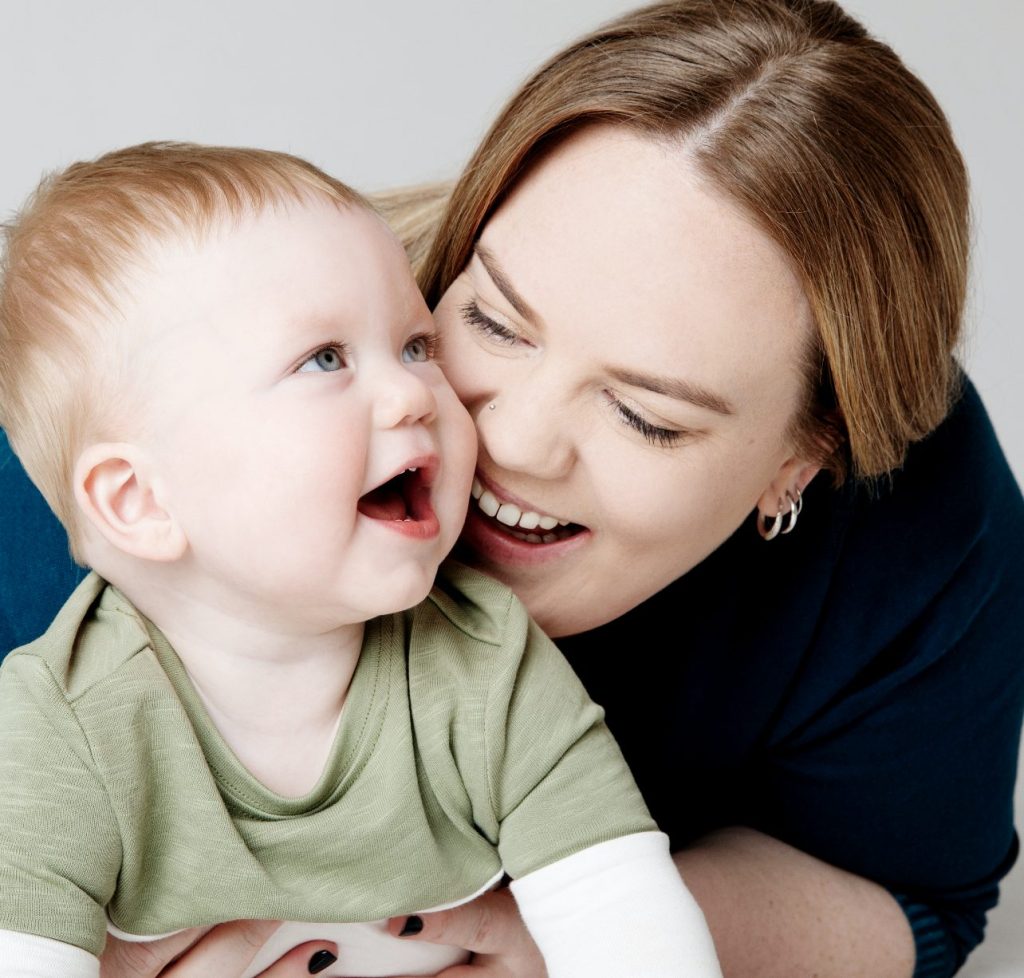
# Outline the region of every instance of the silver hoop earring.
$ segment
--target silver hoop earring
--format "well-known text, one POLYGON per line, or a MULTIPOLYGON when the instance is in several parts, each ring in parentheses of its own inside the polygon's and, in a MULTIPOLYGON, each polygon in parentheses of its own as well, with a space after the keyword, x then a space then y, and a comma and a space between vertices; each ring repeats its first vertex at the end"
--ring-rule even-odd
POLYGON ((802 508, 802 495, 797 488, 797 496, 796 500, 787 489, 786 496, 790 503, 789 519, 785 528, 780 531, 784 535, 789 534, 795 527, 802 508))
POLYGON ((760 534, 764 540, 770 541, 780 535, 785 535, 791 532, 795 527, 803 505, 802 492, 796 488, 796 497, 787 489, 786 494, 786 499, 789 503, 789 511, 784 511, 784 501, 779 499, 779 509, 773 520, 758 513, 757 526, 760 534))
POLYGON ((765 541, 770 541, 776 538, 779 534, 781 530, 783 518, 783 513, 781 507, 771 523, 769 525, 769 518, 758 514, 757 525, 759 533, 765 541))

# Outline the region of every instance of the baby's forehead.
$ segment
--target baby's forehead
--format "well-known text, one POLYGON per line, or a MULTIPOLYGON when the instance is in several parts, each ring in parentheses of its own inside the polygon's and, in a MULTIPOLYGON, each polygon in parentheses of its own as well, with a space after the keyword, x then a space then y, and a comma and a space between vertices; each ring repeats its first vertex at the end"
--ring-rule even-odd
POLYGON ((143 306, 153 299, 184 304, 218 288, 229 290, 234 282, 241 286, 244 275, 252 269, 285 264, 296 245, 315 248, 316 230, 304 218, 310 210, 321 215, 321 223, 351 221, 350 214, 330 201, 312 201, 303 205, 273 202, 257 209, 250 208, 241 213, 222 212, 191 225, 177 225, 152 229, 141 236, 133 259, 127 262, 123 276, 124 296, 143 306))
MULTIPOLYGON (((192 276, 200 282, 208 282, 217 271, 228 273, 256 264, 265 265, 272 260, 287 265, 289 255, 297 253, 309 256, 340 235, 357 242, 360 249, 386 249, 403 254, 402 246, 382 218, 364 206, 310 196, 302 200, 270 201, 258 208, 247 208, 240 212, 221 211, 193 224, 177 224, 153 229, 140 238, 136 266, 139 272, 168 277, 192 276)), ((338 264, 335 274, 345 275, 345 265, 338 264)))
POLYGON ((341 324, 361 317, 365 308, 388 300, 397 305, 422 303, 400 244, 380 217, 363 206, 316 199, 271 205, 239 215, 224 215, 198 229, 185 228, 147 238, 125 280, 125 318, 138 350, 152 355, 153 345, 186 344, 209 350, 226 342, 259 348, 288 341, 305 327, 314 332, 328 320, 341 324))

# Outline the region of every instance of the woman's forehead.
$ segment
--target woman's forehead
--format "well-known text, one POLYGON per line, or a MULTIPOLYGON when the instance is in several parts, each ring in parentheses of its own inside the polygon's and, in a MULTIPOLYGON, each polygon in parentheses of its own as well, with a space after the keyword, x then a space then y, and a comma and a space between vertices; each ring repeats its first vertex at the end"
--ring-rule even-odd
POLYGON ((631 330, 631 338, 665 352, 664 341, 680 340, 701 356, 713 356, 725 349, 746 349, 750 358, 774 360, 773 349, 790 357, 803 348, 812 323, 800 281, 783 251, 733 204, 702 182, 685 150, 633 134, 620 127, 600 126, 575 134, 531 170, 485 227, 480 242, 518 292, 550 328, 567 320, 626 325, 642 321, 644 330, 631 330))

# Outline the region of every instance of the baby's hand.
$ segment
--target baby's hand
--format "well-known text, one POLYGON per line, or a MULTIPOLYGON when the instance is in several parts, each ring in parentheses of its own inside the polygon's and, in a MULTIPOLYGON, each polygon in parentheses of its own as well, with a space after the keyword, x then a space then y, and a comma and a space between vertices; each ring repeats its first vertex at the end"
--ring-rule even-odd
MULTIPOLYGON (((149 943, 125 942, 109 937, 100 964, 100 978, 208 978, 213 975, 223 978, 237 978, 243 974, 262 946, 280 926, 280 922, 244 920, 223 924, 213 928, 195 928, 149 943)), ((326 969, 336 960, 337 948, 332 942, 312 941, 294 948, 261 974, 259 978, 305 978, 326 969)))

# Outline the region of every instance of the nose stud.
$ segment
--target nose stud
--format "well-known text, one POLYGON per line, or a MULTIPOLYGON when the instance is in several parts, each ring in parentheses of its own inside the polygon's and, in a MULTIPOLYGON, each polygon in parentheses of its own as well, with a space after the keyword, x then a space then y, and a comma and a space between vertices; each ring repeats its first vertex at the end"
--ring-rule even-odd
POLYGON ((492 411, 496 409, 496 403, 492 401, 488 405, 488 409, 492 411))

